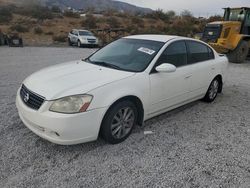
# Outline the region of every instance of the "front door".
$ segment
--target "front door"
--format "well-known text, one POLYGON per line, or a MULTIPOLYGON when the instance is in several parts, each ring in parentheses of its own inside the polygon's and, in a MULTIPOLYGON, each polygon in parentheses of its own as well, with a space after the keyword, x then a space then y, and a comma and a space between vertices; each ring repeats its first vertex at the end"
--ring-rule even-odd
POLYGON ((176 105, 180 104, 188 99, 188 93, 190 82, 192 76, 192 72, 187 64, 187 50, 186 45, 184 41, 176 41, 169 45, 163 53, 157 62, 155 67, 163 63, 169 63, 174 65, 177 67, 176 71, 171 73, 157 72, 153 69, 150 75, 151 101, 151 106, 149 116, 152 116, 161 112, 176 105))

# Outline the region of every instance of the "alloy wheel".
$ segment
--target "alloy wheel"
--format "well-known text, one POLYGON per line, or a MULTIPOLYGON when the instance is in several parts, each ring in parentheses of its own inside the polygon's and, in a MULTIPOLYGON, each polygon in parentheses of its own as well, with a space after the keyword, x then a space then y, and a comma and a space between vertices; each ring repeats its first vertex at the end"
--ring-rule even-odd
POLYGON ((215 79, 212 83, 209 90, 209 98, 212 99, 213 99, 217 96, 219 88, 219 83, 217 79, 215 79))
POLYGON ((114 138, 119 139, 123 138, 129 134, 134 124, 135 118, 135 114, 132 108, 128 107, 124 108, 123 108, 118 111, 113 118, 112 122, 111 123, 111 131, 112 135, 114 138))

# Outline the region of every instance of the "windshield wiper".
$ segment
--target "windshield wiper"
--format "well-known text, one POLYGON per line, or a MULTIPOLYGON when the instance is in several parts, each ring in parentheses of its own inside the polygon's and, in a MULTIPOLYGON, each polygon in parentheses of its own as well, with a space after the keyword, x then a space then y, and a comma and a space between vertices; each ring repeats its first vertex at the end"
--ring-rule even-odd
POLYGON ((102 61, 91 61, 88 59, 89 62, 94 64, 106 67, 115 69, 120 70, 121 70, 121 67, 120 67, 116 65, 112 64, 102 61))
POLYGON ((97 65, 111 68, 119 70, 122 70, 122 68, 116 65, 112 64, 102 61, 91 61, 90 58, 85 58, 87 59, 82 59, 82 61, 86 61, 92 64, 93 64, 97 65))

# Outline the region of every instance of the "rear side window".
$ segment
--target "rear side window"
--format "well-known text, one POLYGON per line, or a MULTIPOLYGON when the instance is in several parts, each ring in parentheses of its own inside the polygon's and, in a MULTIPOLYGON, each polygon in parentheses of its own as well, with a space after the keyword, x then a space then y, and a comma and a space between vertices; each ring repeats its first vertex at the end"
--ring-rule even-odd
POLYGON ((206 47, 208 48, 209 58, 210 59, 214 59, 214 54, 213 50, 209 47, 206 47))
POLYGON ((187 53, 186 46, 184 41, 178 41, 169 45, 163 53, 159 59, 157 63, 157 65, 159 65, 163 63, 167 63, 175 65, 177 67, 179 67, 187 64, 187 53))
POLYGON ((187 41, 187 45, 189 50, 189 54, 188 63, 190 64, 205 61, 212 59, 214 59, 214 54, 212 50, 206 45, 198 42, 192 41, 187 41))

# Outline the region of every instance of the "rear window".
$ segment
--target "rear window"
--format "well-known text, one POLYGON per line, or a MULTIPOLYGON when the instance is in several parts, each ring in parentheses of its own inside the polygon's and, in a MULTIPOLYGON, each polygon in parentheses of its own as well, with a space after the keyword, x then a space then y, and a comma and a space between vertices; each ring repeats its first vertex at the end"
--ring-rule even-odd
POLYGON ((189 55, 188 62, 189 64, 201 62, 206 61, 212 59, 214 59, 214 54, 211 48, 210 48, 206 45, 199 42, 193 41, 187 41, 187 45, 189 50, 189 55))

